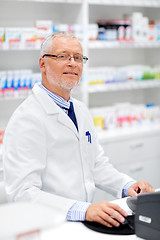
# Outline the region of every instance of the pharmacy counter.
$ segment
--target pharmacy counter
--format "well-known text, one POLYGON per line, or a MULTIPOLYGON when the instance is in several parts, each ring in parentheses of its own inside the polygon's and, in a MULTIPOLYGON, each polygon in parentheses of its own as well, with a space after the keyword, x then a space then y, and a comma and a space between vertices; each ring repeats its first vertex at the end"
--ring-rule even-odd
POLYGON ((158 123, 156 124, 152 124, 144 126, 130 127, 122 129, 108 130, 103 130, 98 132, 98 136, 101 144, 115 142, 120 142, 123 140, 133 139, 137 139, 143 137, 149 137, 153 135, 160 135, 160 124, 158 123))
MULTIPOLYGON (((83 223, 79 222, 69 222, 65 220, 65 216, 58 211, 41 205, 20 202, 18 203, 4 204, 0 204, 0 239, 7 240, 25 240, 23 239, 32 240, 51 240, 55 239, 59 240, 64 239, 70 240, 77 239, 85 239, 100 240, 107 239, 111 240, 122 239, 136 240, 141 239, 133 235, 115 235, 100 233, 93 231, 86 227, 83 223)), ((111 201, 120 206, 127 211, 128 214, 131 214, 131 211, 128 207, 126 203, 126 198, 118 200, 111 201)))
MULTIPOLYGON (((79 222, 66 222, 60 225, 55 228, 51 229, 47 231, 43 231, 41 234, 41 240, 66 239, 71 239, 69 240, 78 239, 82 239, 103 240, 107 239, 112 240, 118 240, 116 239, 123 240, 139 240, 143 238, 140 238, 135 235, 117 235, 107 234, 96 232, 87 228, 83 223, 79 222)), ((127 211, 128 214, 131 214, 131 210, 128 207, 126 203, 126 198, 121 199, 112 201, 112 202, 116 204, 117 204, 127 211)))
POLYGON ((76 239, 80 240, 78 239, 84 240, 82 239, 103 240, 107 240, 105 239, 114 240, 139 240, 143 238, 140 238, 135 235, 115 235, 99 233, 91 230, 85 227, 82 223, 77 222, 66 222, 60 226, 51 230, 41 233, 41 240, 65 239, 69 239, 71 240, 76 239))

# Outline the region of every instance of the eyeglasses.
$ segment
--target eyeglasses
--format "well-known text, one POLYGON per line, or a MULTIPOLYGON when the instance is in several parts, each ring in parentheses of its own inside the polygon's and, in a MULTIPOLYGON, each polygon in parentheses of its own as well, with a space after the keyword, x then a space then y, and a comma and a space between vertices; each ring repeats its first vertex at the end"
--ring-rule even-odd
POLYGON ((73 56, 72 56, 68 54, 60 54, 56 55, 48 54, 44 54, 42 57, 42 58, 47 57, 53 57, 57 59, 59 61, 65 61, 63 62, 68 61, 72 60, 70 59, 73 58, 75 62, 79 63, 83 64, 81 63, 86 63, 88 59, 86 56, 77 55, 73 56))

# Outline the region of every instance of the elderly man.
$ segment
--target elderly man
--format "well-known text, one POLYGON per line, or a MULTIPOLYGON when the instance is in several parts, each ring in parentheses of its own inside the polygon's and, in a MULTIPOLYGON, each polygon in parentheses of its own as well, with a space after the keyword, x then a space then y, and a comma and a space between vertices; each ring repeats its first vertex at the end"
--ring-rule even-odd
POLYGON ((94 196, 95 186, 112 194, 117 197, 126 196, 134 196, 140 193, 149 192, 153 191, 152 186, 145 182, 141 181, 136 182, 128 176, 117 171, 109 162, 108 158, 103 155, 103 151, 98 142, 93 122, 89 112, 85 105, 70 96, 72 88, 78 84, 82 74, 83 64, 89 59, 83 55, 82 46, 77 38, 69 33, 63 32, 59 32, 50 36, 42 43, 39 64, 42 75, 42 83, 34 85, 32 95, 27 98, 18 108, 14 113, 7 127, 5 135, 3 156, 4 164, 6 191, 9 201, 28 201, 43 204, 61 210, 65 215, 67 220, 76 221, 81 221, 85 220, 98 222, 109 227, 115 226, 119 227, 119 222, 123 222, 126 212, 117 205, 105 201, 93 204, 92 201, 94 196))

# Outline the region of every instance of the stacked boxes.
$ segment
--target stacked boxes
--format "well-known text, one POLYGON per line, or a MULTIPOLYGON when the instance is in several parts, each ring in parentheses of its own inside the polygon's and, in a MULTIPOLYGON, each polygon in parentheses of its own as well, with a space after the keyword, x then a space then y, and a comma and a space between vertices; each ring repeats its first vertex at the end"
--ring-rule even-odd
POLYGON ((138 126, 143 126, 153 124, 160 123, 160 107, 154 104, 150 104, 144 105, 145 104, 137 105, 136 105, 128 103, 121 103, 113 106, 107 107, 98 108, 94 108, 90 110, 94 121, 95 127, 99 130, 108 130, 119 129, 138 126))
POLYGON ((105 67, 89 68, 88 78, 88 82, 90 85, 97 84, 105 84, 123 82, 136 81, 160 79, 160 66, 150 67, 151 66, 139 65, 128 65, 130 66, 118 67, 105 67))
MULTIPOLYGON (((82 29, 80 25, 76 24, 72 25, 62 24, 53 24, 52 21, 48 20, 48 21, 37 20, 35 23, 35 27, 17 28, 0 28, 0 49, 8 50, 23 49, 39 49, 42 42, 47 36, 55 32, 60 31, 70 31, 74 33, 81 41, 82 37, 82 29)), ((97 36, 97 31, 96 34, 97 36)))
POLYGON ((5 71, 0 71, 0 98, 8 98, 25 97, 29 95, 31 89, 36 82, 41 82, 41 74, 39 73, 34 73, 30 70, 25 69, 23 70, 5 71))

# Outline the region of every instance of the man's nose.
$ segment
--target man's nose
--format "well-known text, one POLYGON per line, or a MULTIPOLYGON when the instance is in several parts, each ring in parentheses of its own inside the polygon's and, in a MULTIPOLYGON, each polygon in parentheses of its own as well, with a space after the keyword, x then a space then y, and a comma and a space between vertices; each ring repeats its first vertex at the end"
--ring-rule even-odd
POLYGON ((68 60, 69 60, 68 63, 69 64, 76 65, 77 64, 74 58, 75 57, 70 56, 68 60))
POLYGON ((69 61, 74 61, 75 63, 75 60, 73 56, 70 56, 69 59, 69 61))

